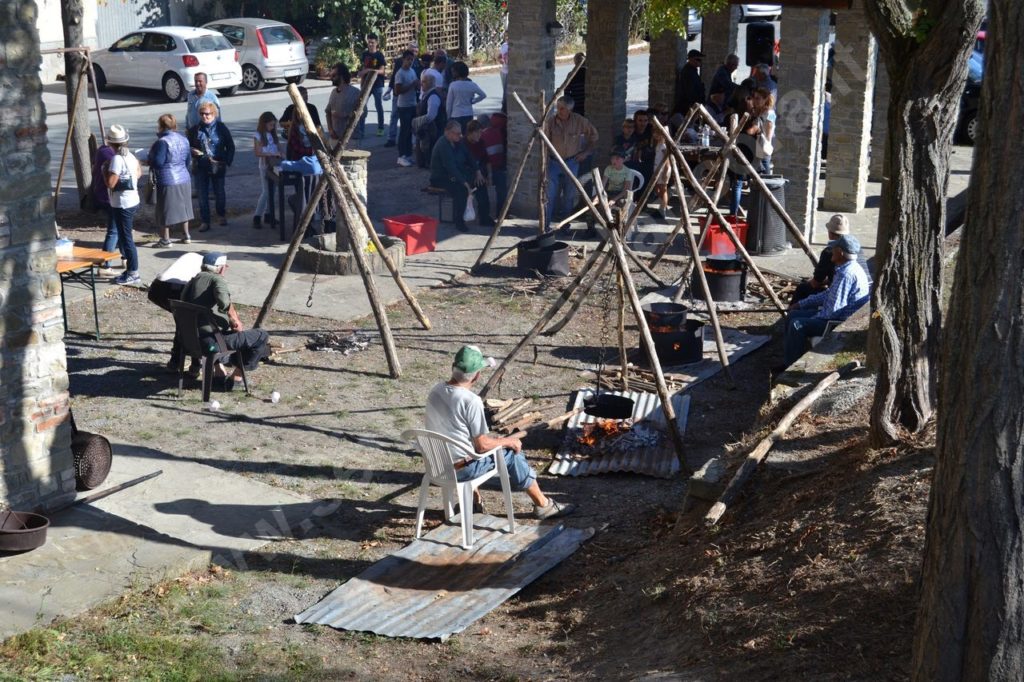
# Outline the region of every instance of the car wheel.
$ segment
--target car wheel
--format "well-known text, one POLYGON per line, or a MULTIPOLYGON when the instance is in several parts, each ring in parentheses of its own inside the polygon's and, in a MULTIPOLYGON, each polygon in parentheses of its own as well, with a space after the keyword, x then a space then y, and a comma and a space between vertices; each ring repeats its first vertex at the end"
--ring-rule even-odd
POLYGON ((179 102, 184 100, 187 94, 183 82, 180 77, 172 73, 165 76, 163 82, 163 92, 166 98, 171 102, 179 102))
POLYGON ((976 142, 977 129, 979 124, 978 117, 978 111, 976 110, 969 113, 964 126, 964 135, 965 139, 969 144, 974 145, 976 142))
POLYGON ((242 70, 242 85, 248 90, 260 90, 264 84, 264 79, 258 69, 253 64, 245 64, 242 70))
POLYGON ((230 97, 236 94, 239 86, 238 85, 227 88, 218 88, 218 95, 226 97, 230 97))
POLYGON ((93 69, 95 76, 95 82, 94 84, 97 90, 102 91, 106 90, 107 86, 107 80, 105 74, 99 65, 94 64, 93 69))
POLYGON ((299 76, 295 76, 286 78, 287 83, 299 85, 303 83, 306 78, 306 75, 299 76))

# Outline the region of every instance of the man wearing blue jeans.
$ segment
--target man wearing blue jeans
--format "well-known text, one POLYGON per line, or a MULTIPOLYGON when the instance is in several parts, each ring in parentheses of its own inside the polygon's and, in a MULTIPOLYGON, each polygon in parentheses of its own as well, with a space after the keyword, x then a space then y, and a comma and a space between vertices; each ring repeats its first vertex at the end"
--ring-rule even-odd
POLYGON ((831 257, 836 269, 831 283, 827 289, 803 299, 791 305, 787 316, 784 343, 785 365, 791 365, 805 352, 807 343, 810 338, 823 335, 828 322, 832 320, 843 321, 856 310, 858 301, 866 300, 870 290, 869 280, 865 271, 856 260, 861 249, 857 239, 851 235, 844 235, 832 243, 831 257))
MULTIPOLYGON (((367 48, 361 55, 362 68, 357 76, 361 79, 368 73, 376 73, 377 75, 371 86, 371 90, 377 111, 378 136, 383 136, 385 129, 382 97, 385 78, 386 57, 378 50, 378 35, 370 33, 366 37, 367 48)), ((363 137, 365 130, 365 121, 368 111, 364 108, 356 133, 357 137, 363 137)))
MULTIPOLYGON (((482 399, 471 390, 484 368, 494 366, 493 358, 484 358, 479 348, 472 346, 463 346, 455 356, 450 380, 435 385, 428 396, 425 420, 425 428, 464 443, 464 457, 455 463, 458 481, 467 481, 479 476, 493 468, 495 461, 491 458, 477 460, 476 456, 497 447, 505 447, 503 454, 512 490, 525 492, 533 502, 533 516, 539 519, 548 519, 568 515, 575 509, 575 505, 558 503, 544 494, 538 484, 536 471, 531 467, 523 454, 521 440, 513 437, 496 437, 489 435, 482 399)), ((483 513, 479 494, 475 494, 474 513, 483 513)))
MULTIPOLYGON (((591 123, 581 115, 573 113, 574 101, 569 96, 562 96, 557 100, 555 114, 544 122, 544 131, 554 147, 557 154, 561 157, 574 177, 578 176, 580 163, 593 154, 598 138, 598 133, 591 123)), ((545 230, 560 217, 566 217, 572 213, 577 199, 577 190, 571 178, 567 177, 563 166, 555 159, 549 159, 547 177, 547 197, 545 230)))

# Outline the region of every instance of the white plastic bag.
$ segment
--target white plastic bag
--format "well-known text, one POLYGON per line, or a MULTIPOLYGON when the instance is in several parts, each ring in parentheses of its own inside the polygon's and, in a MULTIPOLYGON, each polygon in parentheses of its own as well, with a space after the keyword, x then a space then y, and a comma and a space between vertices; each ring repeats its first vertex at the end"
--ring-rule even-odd
POLYGON ((465 210, 464 209, 463 220, 465 222, 470 222, 476 220, 477 214, 476 215, 475 200, 472 195, 468 197, 465 210))
POLYGON ((771 141, 762 133, 757 136, 756 147, 755 153, 757 158, 761 159, 770 157, 774 151, 774 147, 771 141))

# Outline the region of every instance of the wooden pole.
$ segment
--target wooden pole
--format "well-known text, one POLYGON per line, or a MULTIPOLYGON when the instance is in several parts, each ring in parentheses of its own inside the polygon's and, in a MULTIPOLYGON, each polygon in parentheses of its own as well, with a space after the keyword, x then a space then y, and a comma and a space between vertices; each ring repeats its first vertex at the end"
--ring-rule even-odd
POLYGON ((641 342, 648 356, 655 379, 658 394, 661 401, 669 432, 675 447, 676 455, 683 471, 688 473, 690 469, 685 459, 683 440, 658 356, 637 292, 628 267, 628 263, 621 241, 621 237, 616 230, 609 230, 609 240, 617 260, 618 270, 624 281, 629 299, 640 331, 641 342))
MULTIPOLYGON (((588 195, 578 178, 570 170, 564 160, 558 154, 553 144, 544 132, 538 128, 536 134, 549 150, 553 159, 561 166, 566 176, 570 179, 580 195, 602 228, 607 229, 608 222, 588 195)), ((643 272, 657 284, 662 287, 668 286, 630 249, 623 244, 624 250, 643 272)), ((512 97, 530 121, 537 124, 517 93, 512 93, 512 97)), ((596 174, 595 179, 600 175, 596 174)))
MULTIPOLYGON (((476 261, 471 269, 475 269, 483 263, 497 238, 507 216, 536 139, 536 123, 535 130, 529 139, 523 156, 518 166, 512 182, 508 189, 505 202, 489 237, 476 261)), ((552 97, 544 107, 540 120, 544 121, 557 100, 564 92, 568 85, 587 61, 585 57, 569 73, 563 82, 555 91, 552 97)))
POLYGON ((622 376, 623 391, 629 391, 629 368, 628 355, 625 340, 625 297, 624 284, 621 272, 617 271, 616 278, 618 305, 617 304, 618 311, 617 330, 619 354, 622 376))
POLYGON ((431 330, 431 322, 422 309, 416 297, 406 283, 393 259, 382 242, 365 207, 346 173, 340 172, 337 176, 349 202, 350 207, 354 206, 356 211, 366 230, 370 240, 374 245, 397 285, 424 329, 431 330))
POLYGON ((717 523, 758 466, 764 459, 776 441, 785 435, 788 429, 797 418, 824 393, 827 388, 861 365, 857 360, 831 373, 823 379, 785 415, 773 431, 759 442, 755 448, 750 452, 721 495, 705 516, 705 523, 711 527, 717 523))
MULTIPOLYGON (((327 182, 322 176, 317 182, 299 222, 274 281, 254 324, 255 328, 260 328, 274 305, 285 278, 293 263, 296 254, 315 213, 317 205, 322 198, 327 188, 327 182)), ((338 161, 358 124, 359 116, 354 116, 332 153, 332 158, 338 161)), ((376 78, 376 73, 365 75, 361 85, 362 89, 355 112, 361 112, 371 94, 370 82, 376 78)))
MULTIPOLYGON (((689 230, 690 226, 684 218, 680 218, 672 232, 655 254, 650 263, 651 268, 656 267, 665 255, 676 237, 684 226, 689 230)), ((723 150, 716 159, 708 176, 702 184, 705 189, 709 186, 711 177, 719 170, 724 163, 725 155, 724 149, 728 147, 729 143, 735 141, 743 128, 737 127, 732 135, 725 143, 723 150)), ((720 175, 719 188, 727 174, 724 170, 720 175)), ((686 200, 685 195, 680 194, 681 209, 686 200)), ((721 190, 716 187, 715 201, 717 202, 721 190)), ((696 204, 697 197, 695 195, 693 204, 688 207, 691 212, 696 204)), ((701 230, 701 239, 699 243, 703 243, 703 236, 706 230, 701 230)), ((666 163, 671 155, 666 154, 666 163)), ((744 114, 744 122, 749 115, 744 114)))
MULTIPOLYGON (((555 217, 546 215, 546 210, 548 183, 548 158, 546 153, 539 154, 538 165, 538 184, 537 188, 538 204, 538 234, 543 234, 547 225, 547 219, 555 217)), ((545 101, 544 92, 538 94, 539 106, 538 110, 542 112, 545 110, 545 101)), ((545 120, 542 114, 541 123, 545 120)))
POLYGON ((577 293, 576 298, 572 305, 564 317, 557 323, 543 332, 541 336, 552 337, 564 328, 573 318, 585 301, 590 291, 597 282, 613 259, 610 250, 596 267, 593 276, 587 283, 582 285, 577 293))
MULTIPOLYGON (((86 73, 83 69, 79 74, 78 80, 75 86, 71 107, 68 118, 68 128, 63 149, 54 192, 53 202, 54 212, 56 210, 66 163, 68 151, 71 147, 71 143, 76 129, 81 87, 86 78, 86 73)), ((91 174, 90 176, 90 188, 91 186, 91 174)))
MULTIPOLYGON (((716 346, 720 361, 729 378, 730 382, 735 383, 730 367, 715 303, 712 297, 703 267, 697 267, 696 269, 709 316, 715 336, 716 346)), ((695 263, 699 261, 698 245, 691 231, 687 228, 686 235, 691 254, 691 262, 695 263)), ((683 186, 676 159, 672 158, 670 166, 672 176, 678 192, 683 193, 683 186)), ((685 220, 689 221, 689 212, 684 201, 682 208, 685 220)), ((682 290, 683 282, 680 287, 682 290)))
MULTIPOLYGON (((736 149, 734 143, 727 150, 744 168, 754 183, 758 185, 772 207, 784 222, 791 234, 810 259, 813 265, 817 265, 817 259, 804 235, 786 211, 769 190, 758 173, 742 153, 736 149)), ((727 140, 727 135, 706 109, 701 105, 694 105, 699 107, 702 116, 713 130, 727 140)))
MULTIPOLYGON (((669 149, 670 153, 676 157, 677 164, 685 173, 688 181, 698 194, 732 241, 737 251, 754 273, 783 317, 786 317, 786 308, 778 298, 760 270, 719 209, 712 203, 711 199, 697 181, 678 148, 674 145, 669 149)), ((652 124, 664 131, 663 125, 656 119, 652 119, 652 124)))
POLYGON ((85 51, 87 69, 91 80, 93 96, 95 101, 98 124, 102 135, 106 129, 104 123, 101 104, 93 64, 91 57, 91 49, 86 46, 85 51))
POLYGON ((606 254, 607 242, 603 241, 594 252, 571 283, 564 289, 559 297, 503 360, 493 373, 479 393, 480 397, 484 398, 493 387, 501 380, 508 365, 517 354, 532 341, 570 298, 596 262, 606 254))
POLYGON ((358 243, 352 238, 351 231, 358 218, 346 199, 335 165, 336 159, 330 155, 314 124, 304 101, 294 83, 290 84, 287 89, 295 108, 295 112, 299 117, 316 149, 317 156, 323 168, 323 174, 327 181, 338 205, 344 212, 346 219, 346 226, 350 233, 350 246, 352 254, 363 281, 381 337, 392 378, 400 377, 401 369, 386 312, 377 289, 374 277, 370 270, 364 254, 365 244, 358 243))

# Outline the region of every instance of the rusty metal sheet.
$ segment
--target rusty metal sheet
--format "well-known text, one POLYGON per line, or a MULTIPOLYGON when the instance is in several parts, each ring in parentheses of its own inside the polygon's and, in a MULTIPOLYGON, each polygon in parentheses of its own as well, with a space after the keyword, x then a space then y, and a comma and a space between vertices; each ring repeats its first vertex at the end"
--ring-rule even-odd
MULTIPOLYGON (((595 422, 595 418, 580 412, 570 419, 566 427, 562 445, 556 453, 548 471, 554 475, 574 477, 616 472, 629 472, 669 479, 680 471, 680 466, 669 436, 666 432, 657 445, 616 452, 607 455, 594 457, 580 457, 574 450, 576 435, 583 424, 595 422)), ((610 394, 628 397, 634 401, 633 424, 645 423, 653 425, 664 431, 666 423, 659 396, 655 394, 632 391, 602 391, 610 394)), ((672 396, 672 403, 681 432, 685 434, 690 396, 678 393, 672 396)), ((577 390, 573 408, 582 408, 584 400, 593 394, 593 388, 577 390)))
POLYGON ((295 617, 295 622, 319 624, 352 631, 365 631, 387 636, 446 640, 450 635, 460 632, 576 551, 580 545, 594 534, 594 528, 578 529, 559 524, 516 524, 515 534, 507 533, 507 519, 486 515, 475 515, 475 544, 470 550, 461 548, 461 526, 457 523, 444 524, 371 566, 361 574, 338 587, 318 603, 295 617))

